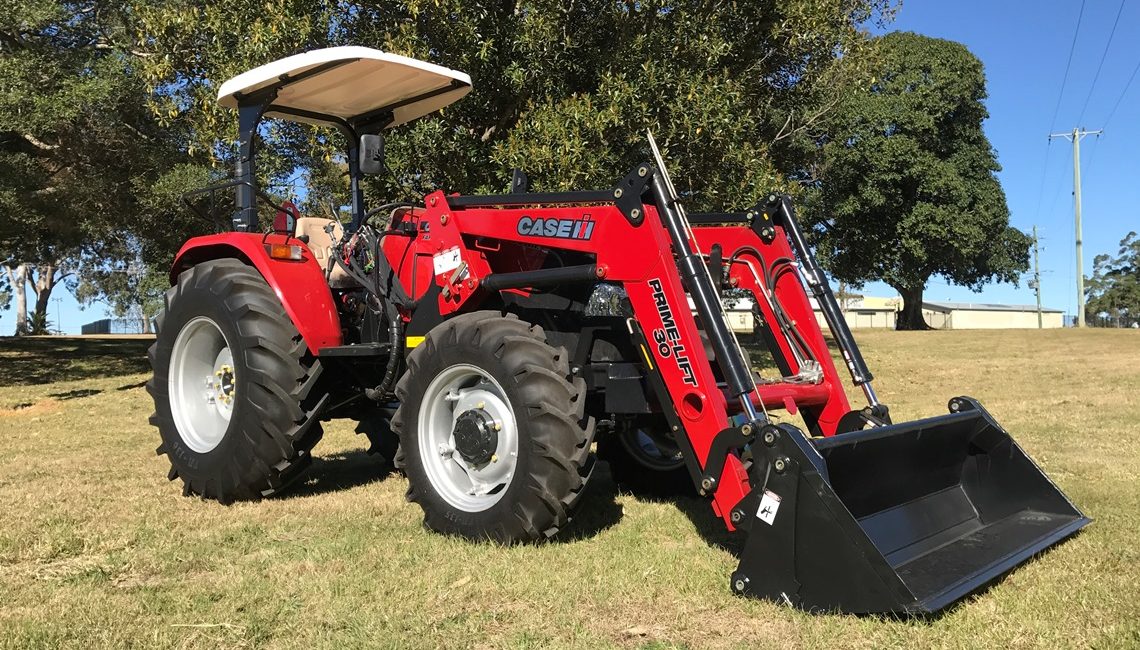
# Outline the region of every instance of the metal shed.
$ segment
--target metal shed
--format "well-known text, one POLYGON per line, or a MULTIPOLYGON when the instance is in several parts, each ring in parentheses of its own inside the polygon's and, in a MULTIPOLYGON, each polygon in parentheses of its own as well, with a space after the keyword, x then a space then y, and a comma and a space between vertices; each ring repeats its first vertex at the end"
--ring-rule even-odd
MULTIPOLYGON (((936 329, 1034 329, 1038 327, 1037 307, 1033 305, 1016 305, 985 303, 970 303, 923 301, 923 315, 928 325, 936 329)), ((1063 328, 1063 310, 1042 307, 1042 328, 1063 328)))

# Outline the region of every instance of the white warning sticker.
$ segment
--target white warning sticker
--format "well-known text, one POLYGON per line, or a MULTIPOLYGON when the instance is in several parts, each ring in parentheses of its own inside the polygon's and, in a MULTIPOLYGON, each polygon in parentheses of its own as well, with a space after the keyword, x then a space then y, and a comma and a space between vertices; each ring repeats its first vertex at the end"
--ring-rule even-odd
POLYGON ((460 266, 461 262, 460 248, 455 247, 438 253, 433 256, 434 274, 439 275, 452 271, 460 266))
POLYGON ((757 514, 757 518, 772 526, 781 502, 781 497, 769 490, 765 490, 760 503, 757 514))

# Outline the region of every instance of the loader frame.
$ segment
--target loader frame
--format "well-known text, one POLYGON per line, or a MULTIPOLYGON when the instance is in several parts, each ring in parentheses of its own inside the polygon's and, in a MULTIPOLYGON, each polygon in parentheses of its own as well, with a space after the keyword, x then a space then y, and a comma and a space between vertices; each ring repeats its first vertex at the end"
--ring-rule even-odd
MULTIPOLYGON (((249 72, 261 81, 234 78, 218 92, 238 109, 240 149, 236 179, 203 191, 236 190, 231 232, 190 239, 176 256, 170 280, 179 285, 196 265, 234 258, 254 268, 278 299, 305 347, 296 361, 305 381, 296 387, 298 437, 317 420, 341 417, 393 423, 390 429, 365 427, 373 444, 392 443, 400 416, 395 399, 408 352, 473 311, 471 318, 499 318, 495 310, 543 328, 528 329, 554 358, 568 353, 570 376, 557 378, 581 403, 580 457, 589 458, 595 422, 605 422, 615 436, 617 420, 649 417, 678 448, 691 481, 729 531, 748 530, 741 561, 730 582, 732 590, 808 609, 856 612, 937 612, 1090 523, 975 399, 956 396, 943 416, 896 425, 873 389, 871 375, 787 197, 774 194, 744 212, 687 215, 650 135, 654 161, 637 165, 608 190, 530 193, 525 174, 515 169, 507 195, 470 196, 434 191, 419 205, 387 204, 368 212, 361 187, 363 135, 373 137, 411 103, 420 107, 404 121, 436 109, 435 97, 458 98, 471 87, 467 75, 362 48, 343 48, 289 58, 299 72, 281 74, 274 63, 249 72), (254 147, 260 122, 267 113, 334 126, 347 137, 352 219, 324 264, 284 212, 265 233, 258 222, 254 147), (387 96, 372 109, 348 117, 297 107, 291 86, 363 61, 379 61, 416 71, 427 85, 408 97, 387 96), (722 299, 727 288, 751 294, 762 337, 779 375, 758 377, 728 325, 722 299), (854 385, 862 391, 867 405, 853 410, 812 305, 814 300, 854 385), (807 431, 769 419, 774 408, 801 415, 807 431), (332 286, 334 267, 359 280, 358 286, 332 286), (384 226, 369 224, 370 214, 398 205, 384 226)), ((271 494, 297 475, 314 441, 299 438, 285 464, 288 476, 272 476, 271 494)), ((594 464, 576 460, 569 473, 582 486, 594 464)), ((486 432, 476 406, 468 425, 486 432)), ((581 491, 561 497, 576 504, 581 491)))

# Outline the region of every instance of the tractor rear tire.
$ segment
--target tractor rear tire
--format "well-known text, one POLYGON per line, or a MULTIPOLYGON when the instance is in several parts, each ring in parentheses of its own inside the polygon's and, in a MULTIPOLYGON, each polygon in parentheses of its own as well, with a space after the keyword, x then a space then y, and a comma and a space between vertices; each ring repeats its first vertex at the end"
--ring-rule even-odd
POLYGON ((666 498, 681 496, 696 496, 696 490, 683 459, 675 448, 660 446, 649 436, 632 427, 625 431, 611 431, 608 435, 600 436, 598 443, 598 457, 608 464, 613 480, 620 490, 639 496, 666 498))
POLYGON ((171 464, 169 479, 182 478, 184 495, 195 495, 225 503, 240 500, 254 500, 277 493, 294 481, 311 462, 310 451, 323 435, 315 416, 313 388, 320 374, 319 361, 307 361, 307 348, 274 292, 256 270, 235 259, 223 259, 203 263, 181 273, 176 284, 167 292, 165 309, 156 320, 157 339, 148 354, 154 373, 147 386, 156 406, 149 422, 157 427, 162 441, 156 452, 167 455, 171 464))
POLYGON ((542 328, 492 310, 459 315, 434 328, 407 358, 407 371, 395 389, 400 405, 391 424, 398 434, 409 485, 407 498, 423 508, 425 527, 441 533, 502 543, 530 542, 550 537, 567 524, 593 470, 594 419, 584 416, 586 382, 570 373, 566 349, 549 345, 542 328))

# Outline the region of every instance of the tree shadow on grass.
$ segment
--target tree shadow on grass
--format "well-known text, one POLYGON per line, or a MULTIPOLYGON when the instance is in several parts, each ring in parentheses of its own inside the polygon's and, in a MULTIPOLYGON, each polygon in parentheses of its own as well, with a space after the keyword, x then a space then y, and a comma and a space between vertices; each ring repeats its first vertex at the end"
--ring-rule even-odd
POLYGON ((78 399, 95 395, 104 392, 99 389, 74 389, 72 390, 55 393, 49 393, 47 396, 60 401, 65 401, 74 399, 78 399))
POLYGON ((109 377, 147 372, 151 370, 146 355, 147 349, 154 341, 150 338, 47 337, 0 337, 0 387, 19 385, 31 385, 109 377))

